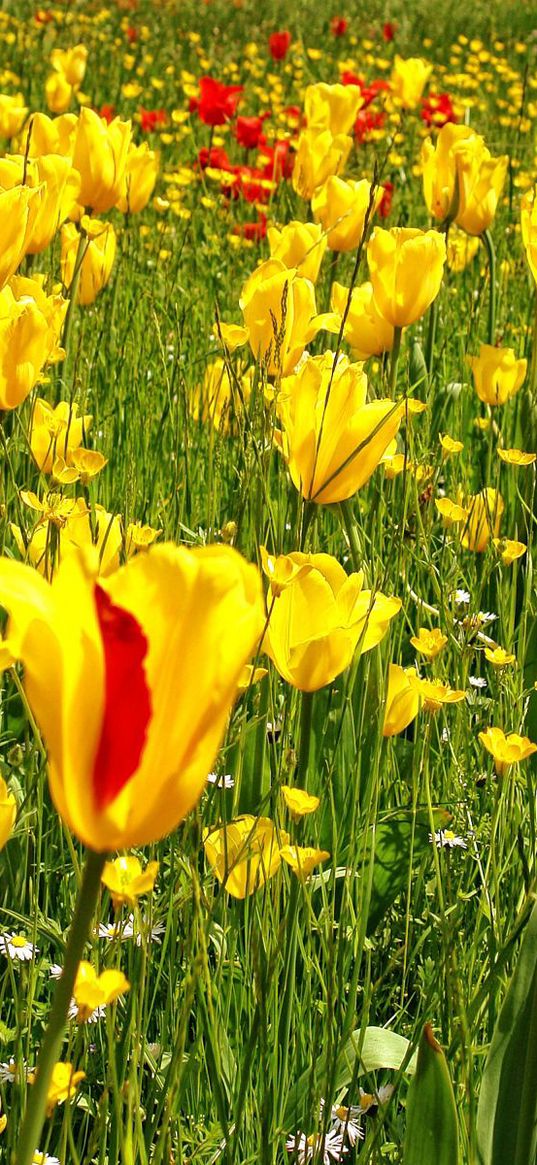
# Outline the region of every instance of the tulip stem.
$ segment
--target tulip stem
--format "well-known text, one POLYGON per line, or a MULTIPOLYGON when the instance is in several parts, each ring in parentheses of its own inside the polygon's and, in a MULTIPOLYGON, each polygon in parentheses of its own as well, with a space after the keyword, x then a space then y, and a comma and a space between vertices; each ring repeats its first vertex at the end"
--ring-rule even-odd
POLYGON ((310 758, 312 731, 313 692, 302 691, 301 696, 300 724, 299 748, 297 766, 297 775, 300 783, 307 777, 310 758))
POLYGON ((394 326, 394 334, 390 365, 389 384, 389 391, 392 399, 395 391, 397 376, 397 369, 399 358, 401 345, 402 331, 402 327, 394 326))
POLYGON ((480 237, 487 253, 490 285, 489 290, 488 333, 488 341, 489 345, 495 345, 496 321, 496 255, 492 236, 489 230, 485 230, 480 237))
POLYGON ((343 525, 349 544, 351 558, 354 571, 359 571, 362 558, 362 551, 358 537, 358 533, 351 499, 347 499, 339 503, 339 510, 343 525))
POLYGON ((62 346, 68 354, 71 333, 73 324, 75 304, 76 304, 82 264, 89 244, 89 239, 85 232, 81 228, 73 272, 73 277, 70 285, 68 289, 69 293, 69 299, 62 337, 62 346))
POLYGON ((432 302, 429 312, 427 339, 426 345, 425 360, 428 376, 431 377, 437 326, 438 312, 438 295, 432 302))
POLYGON ((30 1089, 28 1102, 19 1137, 17 1153, 15 1159, 16 1165, 32 1165, 34 1155, 38 1148, 46 1113, 48 1089, 54 1066, 60 1055, 69 1006, 72 996, 78 967, 88 935, 97 900, 106 855, 88 851, 83 877, 67 942, 62 975, 56 985, 50 1016, 38 1059, 35 1081, 30 1089))

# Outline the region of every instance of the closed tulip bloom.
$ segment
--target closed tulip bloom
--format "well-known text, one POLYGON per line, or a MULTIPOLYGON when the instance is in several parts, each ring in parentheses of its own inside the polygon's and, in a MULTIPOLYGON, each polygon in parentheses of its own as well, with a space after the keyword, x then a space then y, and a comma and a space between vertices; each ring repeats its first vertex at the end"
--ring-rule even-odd
POLYGON ((527 360, 523 358, 517 359, 513 349, 481 344, 478 357, 467 356, 467 361, 472 370, 475 388, 479 399, 491 406, 503 405, 517 393, 524 381, 527 368, 527 360))
POLYGON ((131 123, 116 118, 109 124, 94 111, 88 108, 83 108, 79 115, 73 153, 73 165, 81 175, 80 203, 98 213, 104 213, 116 205, 123 193, 128 154, 131 141, 131 123))
POLYGON ((421 704, 421 698, 419 692, 411 682, 411 677, 417 678, 417 673, 414 668, 405 669, 393 663, 389 665, 388 682, 383 729, 383 737, 390 737, 400 733, 405 730, 418 714, 421 704))
POLYGON ((423 142, 420 158, 425 202, 430 213, 437 219, 442 221, 454 216, 457 210, 459 197, 458 180, 457 146, 464 141, 468 152, 474 150, 480 153, 484 144, 483 139, 467 126, 448 123, 440 129, 434 144, 430 137, 423 142))
POLYGON ((461 545, 465 548, 478 553, 482 553, 486 550, 491 538, 498 536, 504 508, 503 498, 494 488, 485 488, 479 494, 471 496, 466 503, 467 516, 460 530, 461 545))
POLYGON ((62 114, 66 112, 69 108, 73 99, 75 90, 62 73, 56 72, 52 72, 47 79, 45 83, 45 96, 48 109, 53 113, 62 114))
POLYGON ((33 254, 40 253, 48 246, 62 222, 69 217, 77 202, 80 186, 79 174, 72 167, 69 159, 61 155, 45 155, 34 161, 28 161, 21 155, 11 155, 0 159, 0 188, 7 189, 22 188, 24 184, 33 189, 40 186, 40 199, 38 209, 27 242, 26 253, 33 254))
POLYGON ((289 835, 283 830, 276 831, 274 824, 269 818, 243 815, 220 827, 204 829, 203 842, 206 857, 214 873, 225 890, 237 899, 243 899, 263 887, 281 866, 280 847, 289 842, 289 835))
POLYGON ((459 142, 456 148, 456 157, 458 181, 458 207, 455 219, 457 225, 471 235, 477 236, 489 228, 494 218, 505 181, 509 160, 507 155, 496 158, 492 157, 482 138, 478 138, 477 146, 474 138, 470 137, 459 142))
POLYGON ((536 189, 526 192, 523 196, 521 202, 521 228, 522 238, 527 260, 534 280, 537 282, 537 205, 535 199, 535 192, 536 189))
POLYGON ((325 504, 340 502, 350 497, 367 482, 399 428, 405 407, 388 399, 367 402, 367 378, 360 364, 351 364, 346 356, 339 356, 334 370, 334 353, 328 352, 321 356, 307 358, 296 373, 283 379, 277 407, 283 430, 277 439, 288 466, 293 483, 306 499, 325 504))
POLYGON ((297 274, 315 283, 318 277, 321 264, 327 245, 322 226, 317 223, 304 223, 293 220, 280 229, 273 226, 267 228, 267 237, 270 249, 271 258, 276 259, 290 269, 296 269, 297 274))
POLYGON ((384 317, 392 326, 403 327, 412 324, 424 314, 436 297, 440 289, 446 256, 446 243, 443 235, 435 230, 425 231, 408 228, 394 228, 387 230, 376 228, 368 245, 367 254, 373 292, 377 307, 384 317))
POLYGON ((9 792, 5 781, 0 776, 0 851, 5 846, 12 832, 16 817, 16 802, 13 794, 9 792))
POLYGON ((10 139, 19 133, 26 119, 28 108, 25 106, 23 97, 20 93, 14 96, 9 96, 5 94, 0 94, 0 137, 10 139))
POLYGON ((410 58, 404 59, 396 55, 390 79, 391 91, 405 109, 415 109, 419 104, 424 90, 432 71, 432 66, 421 58, 410 58))
POLYGON ((42 193, 40 189, 33 190, 26 186, 24 187, 4 190, 0 189, 0 287, 1 289, 15 272, 27 252, 28 243, 31 238, 33 227, 41 205, 42 193))
MULTIPOLYGON (((328 247, 337 252, 346 252, 358 248, 363 236, 365 220, 369 205, 371 193, 371 184, 366 180, 348 181, 333 175, 315 193, 312 200, 312 210, 315 220, 320 223, 326 235, 328 247)), ((374 197, 373 211, 377 209, 382 197, 382 191, 378 190, 374 197)))
MULTIPOLYGON (((351 347, 353 358, 357 360, 365 360, 374 355, 380 355, 391 350, 393 346, 394 328, 379 311, 373 293, 373 286, 369 281, 352 289, 349 308, 344 327, 344 337, 351 347)), ((339 334, 349 295, 349 289, 334 281, 332 286, 331 297, 332 318, 328 315, 323 317, 323 326, 339 334)))
POLYGON ((361 572, 347 576, 342 566, 331 555, 294 553, 284 557, 297 569, 290 583, 274 595, 269 590, 268 603, 270 618, 262 647, 284 679, 293 686, 303 691, 315 691, 330 683, 349 666, 357 649, 362 654, 372 649, 384 638, 391 620, 401 608, 401 600, 363 589, 363 576, 361 572))
POLYGON ((36 280, 20 277, 14 277, 0 292, 0 409, 12 409, 18 406, 29 394, 37 382, 46 363, 57 356, 59 337, 68 303, 59 295, 46 296, 40 283, 36 280))
POLYGON ((292 371, 302 355, 307 344, 317 333, 315 291, 313 284, 286 267, 280 260, 270 259, 260 264, 247 281, 243 288, 240 301, 245 327, 245 338, 249 342, 254 358, 265 364, 268 375, 286 374, 292 371))
POLYGON ((51 796, 62 819, 84 844, 99 852, 148 844, 170 833, 198 801, 223 735, 243 665, 254 652, 263 624, 259 572, 230 547, 216 546, 193 550, 163 544, 137 556, 105 580, 96 581, 96 555, 74 554, 64 558, 50 585, 32 568, 7 558, 0 559, 0 602, 9 614, 9 637, 23 665, 26 696, 47 745, 51 796))
POLYGON ((78 407, 76 402, 61 401, 54 407, 39 397, 35 402, 32 414, 29 438, 31 451, 35 461, 41 472, 50 474, 57 458, 62 457, 68 464, 73 451, 79 448, 90 429, 92 421, 92 415, 78 416, 78 407))
MULTIPOLYGON (((112 224, 83 216, 80 225, 88 241, 80 267, 77 300, 82 306, 93 303, 99 293, 109 282, 116 253, 116 235, 112 224)), ((63 284, 67 289, 71 286, 77 261, 80 235, 75 223, 68 223, 61 229, 61 271, 63 284)))
POLYGON ((342 134, 333 135, 330 130, 314 127, 304 130, 300 135, 294 165, 292 177, 293 190, 304 200, 311 200, 317 188, 323 185, 329 177, 343 172, 352 144, 352 137, 342 134))
POLYGON ((353 127, 357 114, 363 103, 361 91, 358 85, 329 84, 321 82, 307 86, 303 105, 308 129, 329 130, 332 135, 349 134, 353 127))
POLYGON ((123 213, 140 213, 147 205, 154 189, 159 169, 159 156, 155 151, 150 149, 148 143, 144 142, 139 146, 131 145, 128 152, 122 190, 116 206, 123 213))
POLYGON ((63 74, 70 85, 77 87, 82 83, 85 74, 88 54, 88 51, 83 44, 79 44, 69 49, 64 50, 57 48, 52 51, 50 60, 53 68, 59 73, 63 74))
POLYGON ((28 156, 33 159, 48 154, 58 154, 70 158, 73 151, 78 121, 76 114, 64 114, 53 119, 41 112, 33 114, 23 134, 23 153, 28 152, 28 156))

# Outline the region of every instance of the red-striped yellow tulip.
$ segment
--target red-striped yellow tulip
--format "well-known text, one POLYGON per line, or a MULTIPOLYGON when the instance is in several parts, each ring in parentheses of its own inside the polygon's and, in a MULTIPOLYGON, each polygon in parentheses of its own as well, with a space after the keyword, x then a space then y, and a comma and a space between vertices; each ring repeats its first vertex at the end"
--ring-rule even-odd
POLYGON ((151 548, 105 579, 96 580, 96 557, 73 554, 63 560, 50 585, 36 570, 7 558, 0 559, 0 603, 9 613, 9 636, 13 652, 23 663, 26 694, 48 749, 51 796, 61 817, 81 842, 97 852, 147 844, 171 832, 199 800, 224 731, 244 663, 253 652, 264 622, 258 571, 230 547, 219 546, 190 550, 168 544, 151 548))

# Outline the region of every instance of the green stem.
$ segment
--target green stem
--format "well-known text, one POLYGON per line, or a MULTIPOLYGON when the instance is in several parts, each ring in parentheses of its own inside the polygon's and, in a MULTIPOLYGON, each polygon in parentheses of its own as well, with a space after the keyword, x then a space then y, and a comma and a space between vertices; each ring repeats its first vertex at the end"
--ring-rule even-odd
POLYGON ((343 526, 346 533, 349 544, 352 563, 354 571, 359 572, 362 559, 362 552, 358 536, 358 532, 355 520, 353 507, 351 499, 347 499, 339 503, 339 510, 343 526))
POLYGON ((537 294, 535 296, 534 319, 532 333, 532 340, 530 364, 529 390, 529 394, 531 405, 532 415, 533 417, 537 395, 537 294))
POLYGON ((438 295, 433 301, 430 308, 429 315, 425 359, 426 366, 429 377, 431 376, 432 370, 436 334, 438 314, 438 295))
POLYGON ((19 1137, 15 1165, 32 1165, 34 1154, 38 1149, 46 1113, 48 1088, 54 1066, 59 1057, 63 1040, 69 1005, 71 1000, 77 971, 88 935, 98 896, 102 871, 107 855, 88 851, 83 877, 67 942, 63 972, 57 984, 47 1028, 38 1059, 36 1077, 29 1093, 29 1098, 19 1137))
POLYGON ((76 305, 82 264, 89 244, 89 239, 84 231, 81 228, 73 273, 73 277, 69 289, 69 301, 63 329, 62 342, 62 346, 68 354, 71 333, 73 324, 75 305, 76 305))
POLYGON ((496 323, 496 255, 492 236, 489 230, 485 230, 480 237, 487 253, 489 272, 489 279, 490 283, 489 292, 488 331, 488 341, 489 345, 495 345, 496 323))
POLYGON ((401 346, 402 328, 395 326, 393 344, 391 355, 389 382, 389 394, 393 398, 396 386, 397 370, 401 346))
POLYGON ((297 764, 297 775, 299 779, 299 785, 307 776, 311 750, 313 699, 314 693, 303 691, 301 695, 300 727, 299 748, 297 764))

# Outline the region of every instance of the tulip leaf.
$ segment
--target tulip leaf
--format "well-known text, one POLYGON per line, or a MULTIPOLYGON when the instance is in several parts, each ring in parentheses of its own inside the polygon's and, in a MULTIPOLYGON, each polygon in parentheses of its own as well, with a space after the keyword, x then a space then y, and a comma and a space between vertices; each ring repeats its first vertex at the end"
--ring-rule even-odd
POLYGON ((411 1043, 406 1038, 391 1030, 379 1027, 371 1026, 362 1034, 359 1028, 352 1033, 340 1056, 338 1064, 337 1083, 338 1089, 346 1086, 361 1074, 384 1069, 399 1070, 405 1063, 404 1071, 409 1074, 413 1074, 416 1067, 416 1053, 411 1057, 405 1065, 411 1043))
POLYGON ((521 945, 517 963, 494 1031, 484 1071, 478 1104, 477 1125, 478 1158, 481 1165, 533 1165, 537 1159, 537 903, 532 911, 521 945))
MULTIPOLYGON (((426 852, 430 850, 429 825, 424 816, 418 815, 414 823, 410 814, 383 822, 376 828, 372 842, 374 846, 373 859, 374 863, 372 889, 369 905, 367 927, 368 936, 372 934, 396 899, 408 884, 408 871, 411 861, 421 859, 426 852)), ((437 828, 444 826, 451 817, 442 810, 435 812, 435 823, 437 828)))
POLYGON ((442 1050, 433 1035, 430 1024, 425 1024, 419 1046, 416 1070, 410 1085, 407 1103, 407 1124, 404 1147, 403 1165, 454 1165, 459 1162, 457 1115, 453 1091, 446 1061, 442 1050))

